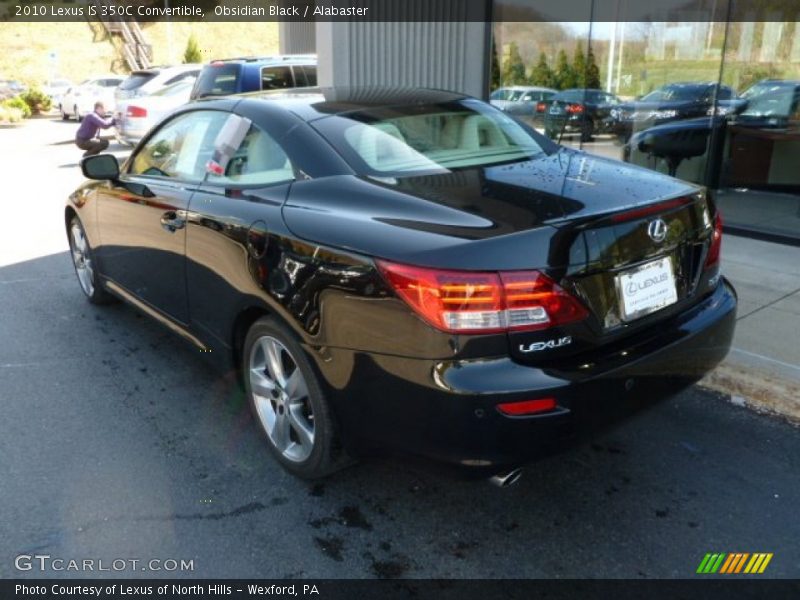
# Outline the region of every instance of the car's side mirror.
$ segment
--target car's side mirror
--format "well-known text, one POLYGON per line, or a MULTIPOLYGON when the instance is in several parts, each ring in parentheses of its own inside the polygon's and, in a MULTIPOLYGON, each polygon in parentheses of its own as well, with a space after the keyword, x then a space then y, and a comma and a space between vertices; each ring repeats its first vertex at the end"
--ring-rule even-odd
POLYGON ((119 164, 115 156, 108 154, 101 154, 84 158, 81 162, 81 168, 84 176, 89 179, 98 180, 117 180, 119 176, 119 164))

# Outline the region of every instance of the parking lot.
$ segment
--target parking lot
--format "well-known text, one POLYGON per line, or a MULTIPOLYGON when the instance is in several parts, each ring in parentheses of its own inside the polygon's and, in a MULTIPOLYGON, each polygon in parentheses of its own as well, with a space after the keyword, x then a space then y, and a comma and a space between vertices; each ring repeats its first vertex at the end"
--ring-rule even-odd
MULTIPOLYGON (((122 304, 99 308, 87 304, 75 279, 63 227, 63 199, 82 179, 77 163, 81 153, 71 142, 77 123, 42 117, 17 128, 0 130, 0 145, 7 186, 2 200, 3 234, 0 238, 0 398, 5 412, 0 431, 0 540, 0 577, 88 576, 92 573, 15 570, 14 557, 21 554, 45 554, 66 559, 193 560, 193 570, 180 572, 122 571, 126 576, 249 577, 416 577, 491 578, 526 577, 691 578, 706 552, 774 552, 766 577, 798 577, 800 439, 796 428, 778 419, 756 414, 698 387, 692 388, 592 443, 530 466, 518 485, 501 490, 482 482, 459 481, 394 460, 367 460, 319 484, 293 479, 272 460, 254 428, 241 394, 230 377, 214 373, 183 341, 122 304)), ((121 156, 129 150, 112 143, 110 150, 121 156)))

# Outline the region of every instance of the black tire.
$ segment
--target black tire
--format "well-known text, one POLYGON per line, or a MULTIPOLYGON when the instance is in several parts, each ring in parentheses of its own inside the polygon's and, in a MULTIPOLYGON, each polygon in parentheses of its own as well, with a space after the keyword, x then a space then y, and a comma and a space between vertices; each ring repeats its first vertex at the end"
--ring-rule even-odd
POLYGON ((325 397, 316 372, 294 333, 281 323, 269 317, 262 317, 251 326, 245 339, 242 357, 242 369, 245 392, 255 421, 273 455, 287 471, 303 479, 316 479, 328 476, 351 462, 339 444, 337 427, 328 402, 325 397), (278 351, 280 370, 284 372, 284 386, 275 384, 276 379, 271 372, 268 355, 270 348, 278 351), (305 395, 301 392, 293 399, 289 388, 300 388, 289 383, 295 376, 296 368, 305 383, 305 395), (312 432, 312 442, 308 444, 308 425, 312 432), (286 433, 278 434, 279 423, 285 423, 282 428, 286 433), (258 386, 261 394, 254 394, 253 386, 258 386), (283 437, 288 444, 281 444, 278 437, 283 437), (269 389, 264 382, 272 384, 275 388, 269 389), (266 365, 261 365, 262 354, 266 365), (301 429, 307 433, 300 436, 301 429))
POLYGON ((80 219, 74 215, 69 224, 67 232, 70 248, 70 253, 77 277, 81 288, 90 303, 98 305, 108 304, 117 300, 100 283, 93 252, 80 219))
POLYGON ((69 120, 70 117, 69 116, 63 109, 62 105, 59 105, 59 110, 61 113, 62 120, 69 120))

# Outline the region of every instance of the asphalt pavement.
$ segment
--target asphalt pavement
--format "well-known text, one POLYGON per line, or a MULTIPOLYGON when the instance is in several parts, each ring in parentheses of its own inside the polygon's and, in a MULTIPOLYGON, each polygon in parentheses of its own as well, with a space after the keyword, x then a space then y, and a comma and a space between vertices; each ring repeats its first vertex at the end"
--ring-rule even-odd
POLYGON ((12 182, 0 201, 5 228, 0 240, 0 382, 0 577, 172 576, 185 577, 416 577, 578 577, 691 578, 706 552, 771 552, 775 555, 763 577, 799 577, 800 436, 793 425, 733 405, 714 393, 693 387, 597 440, 530 466, 518 485, 501 490, 482 482, 459 481, 394 460, 366 460, 317 485, 291 478, 273 461, 254 428, 240 392, 229 376, 212 372, 198 353, 172 334, 122 304, 95 308, 84 300, 69 260, 61 215, 64 195, 81 179, 75 165, 78 149, 59 142, 76 127, 43 120, 12 132, 0 131, 0 148, 12 182), (46 555, 67 560, 128 560, 125 571, 98 573, 14 568, 18 555, 46 555), (141 571, 141 565, 153 559, 194 561, 192 571, 141 571))

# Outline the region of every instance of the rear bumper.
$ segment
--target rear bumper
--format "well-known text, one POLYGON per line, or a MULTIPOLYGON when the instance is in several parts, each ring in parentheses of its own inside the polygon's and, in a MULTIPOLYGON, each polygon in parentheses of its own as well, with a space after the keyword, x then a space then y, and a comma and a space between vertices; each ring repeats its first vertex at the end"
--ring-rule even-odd
POLYGON ((594 433, 668 397, 714 368, 728 354, 734 331, 737 301, 734 289, 724 280, 711 295, 695 306, 621 348, 576 365, 541 368, 522 365, 507 357, 465 361, 435 361, 334 351, 318 363, 346 439, 356 452, 379 447, 416 455, 455 465, 489 472, 519 464, 561 448, 587 434, 594 433), (559 405, 555 411, 524 417, 508 417, 495 408, 499 402, 554 397, 559 405), (343 377, 342 362, 348 363, 347 377, 343 377))

